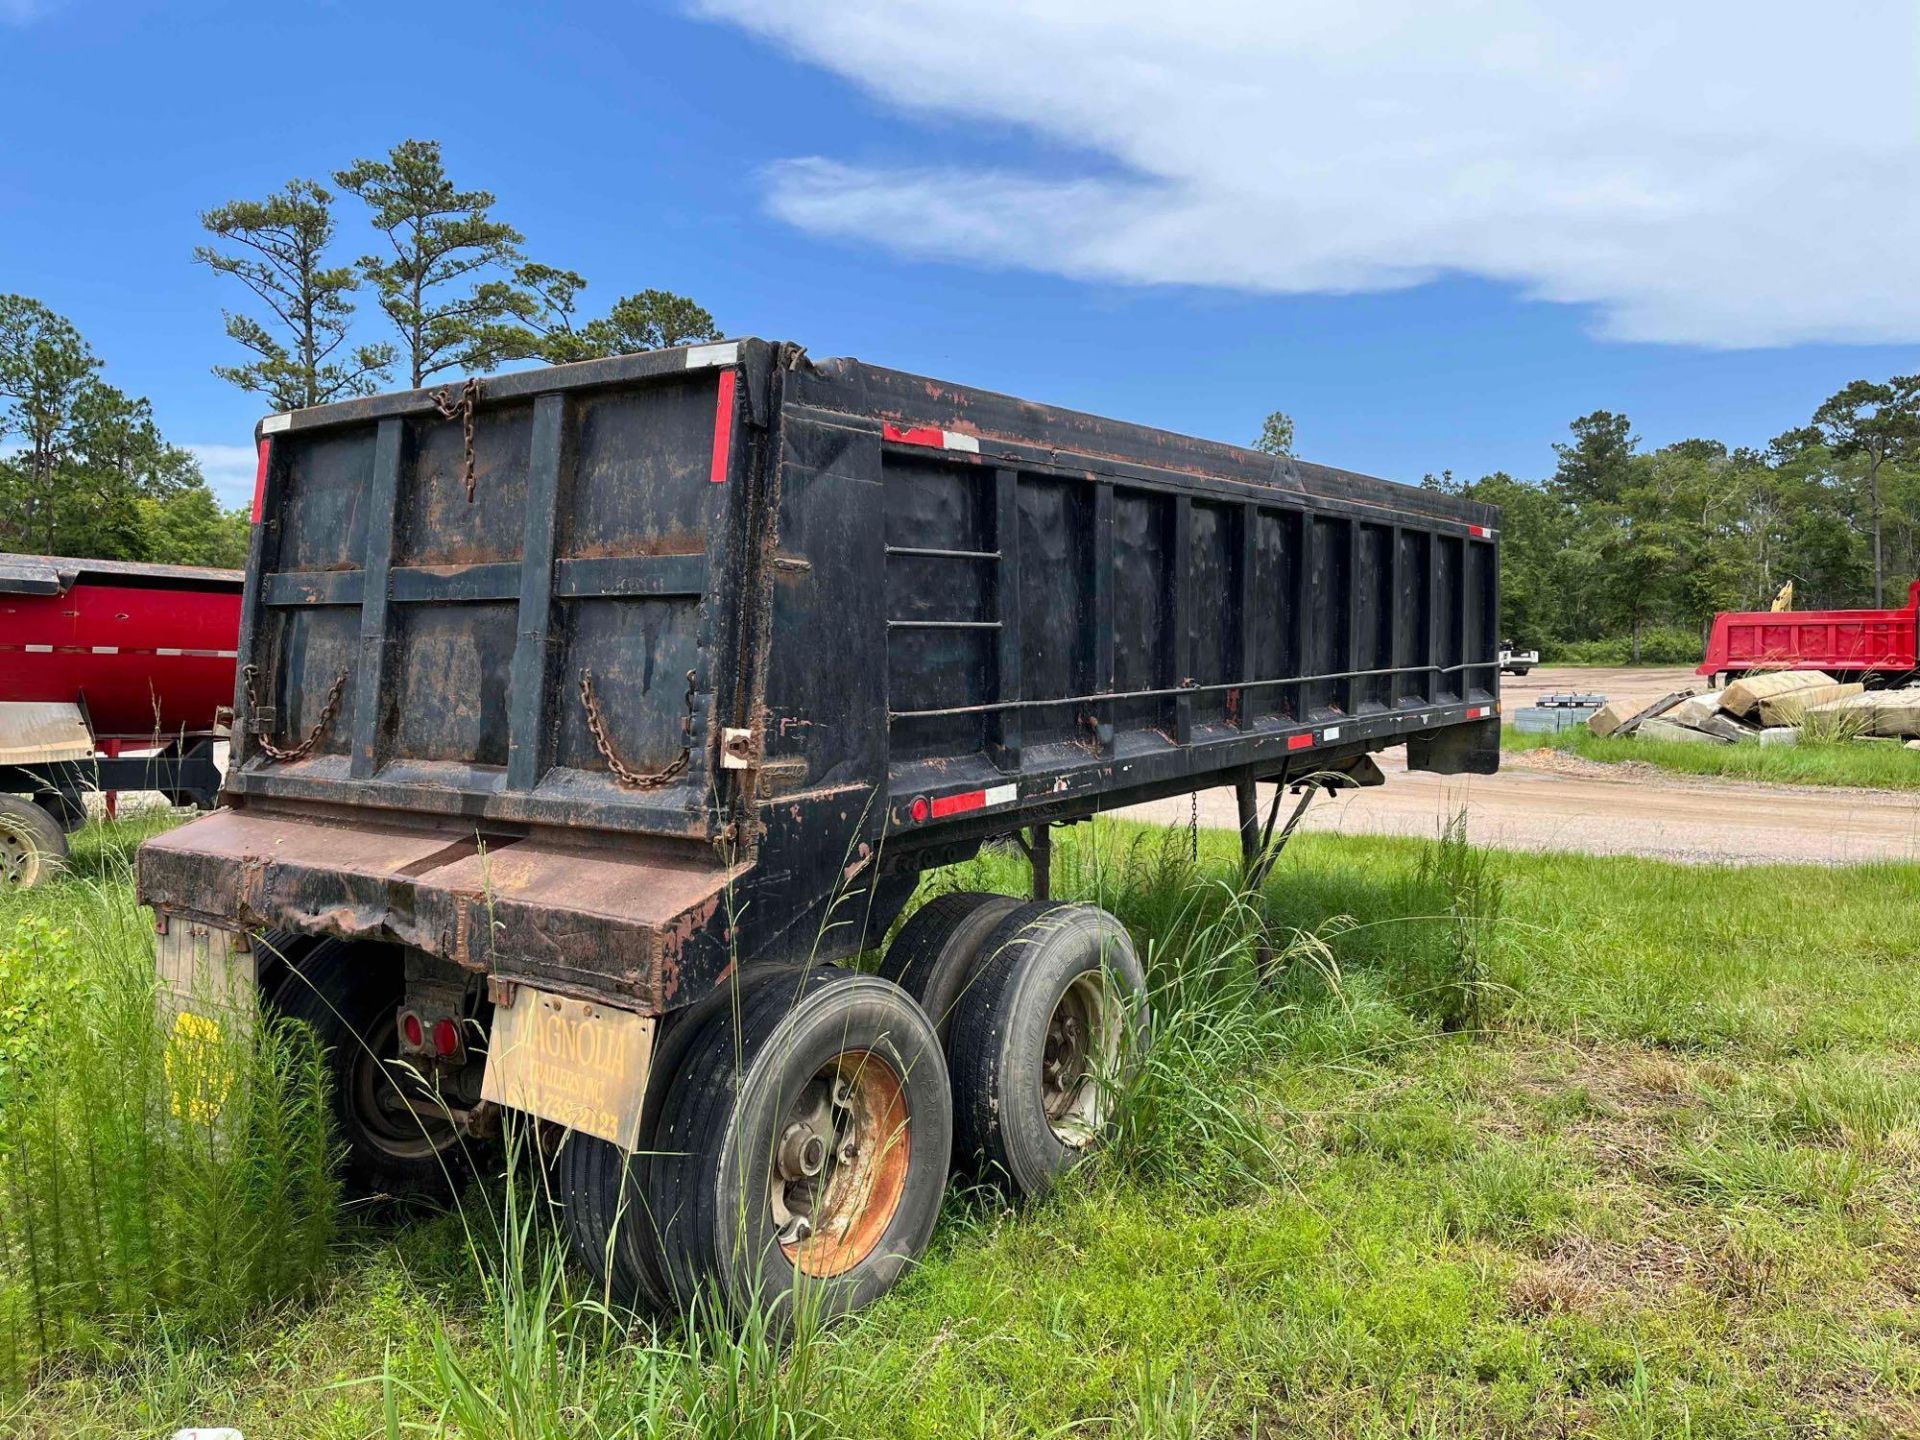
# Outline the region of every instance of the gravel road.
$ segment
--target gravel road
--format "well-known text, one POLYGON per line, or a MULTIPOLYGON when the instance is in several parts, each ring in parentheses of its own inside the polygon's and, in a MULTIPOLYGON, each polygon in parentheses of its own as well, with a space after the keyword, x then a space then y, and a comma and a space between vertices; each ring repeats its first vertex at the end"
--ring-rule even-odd
MULTIPOLYGON (((1511 849, 1635 855, 1700 864, 1810 863, 1836 864, 1920 859, 1920 793, 1775 785, 1679 777, 1647 767, 1602 765, 1563 754, 1505 754, 1499 775, 1448 777, 1406 771, 1402 750, 1378 755, 1387 785, 1317 799, 1302 824, 1307 829, 1432 837, 1452 812, 1465 805, 1470 838, 1479 844, 1511 849)), ((1238 823, 1231 789, 1200 795, 1200 823, 1229 829, 1238 823)), ((1186 824, 1189 806, 1184 797, 1130 808, 1123 815, 1165 824, 1186 824)), ((1262 786, 1263 806, 1272 791, 1262 786)))
POLYGON ((1532 703, 1536 695, 1554 692, 1600 693, 1611 699, 1624 699, 1641 708, 1677 690, 1706 686, 1706 678, 1695 675, 1690 667, 1570 667, 1548 666, 1535 669, 1524 677, 1502 676, 1502 701, 1509 711, 1532 703))

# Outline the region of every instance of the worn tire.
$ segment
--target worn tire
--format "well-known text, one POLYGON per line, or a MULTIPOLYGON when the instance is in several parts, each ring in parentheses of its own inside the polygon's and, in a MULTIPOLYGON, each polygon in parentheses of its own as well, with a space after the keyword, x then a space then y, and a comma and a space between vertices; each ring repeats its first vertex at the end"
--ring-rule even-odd
POLYGON ((672 1081, 692 1043, 708 1023, 722 1015, 730 1016, 756 992, 777 981, 796 987, 803 972, 798 966, 756 967, 732 985, 663 1023, 657 1036, 635 1149, 629 1154, 607 1140, 577 1132, 563 1136, 553 1163, 553 1182, 576 1258, 613 1298, 630 1307, 660 1313, 670 1311, 675 1303, 664 1269, 646 1185, 659 1117, 672 1081))
POLYGON ((397 1052, 397 1013, 406 989, 400 950, 389 946, 328 938, 288 962, 280 982, 268 996, 268 1009, 289 1022, 308 1025, 324 1053, 330 1081, 330 1102, 338 1139, 345 1145, 341 1179, 350 1197, 449 1200, 474 1172, 474 1153, 449 1122, 423 1123, 409 1111, 402 1116, 383 1109, 378 1102, 382 1086, 409 1084, 387 1065, 397 1052))
POLYGON ((37 804, 17 796, 0 794, 0 887, 27 888, 42 883, 64 866, 68 855, 67 836, 55 816, 37 804))
POLYGON ((1109 1088, 1140 1055, 1150 1027, 1144 974, 1127 931, 1113 915, 1089 905, 1035 901, 1010 912, 982 943, 983 963, 956 1010, 948 1045, 955 1113, 957 1162, 976 1177, 1029 1196, 1045 1192, 1059 1175, 1095 1148, 1109 1134, 1109 1088), (1077 1052, 1071 1042, 1075 1034, 1084 1037, 1077 1052))
POLYGON ((926 1250, 945 1190, 952 1139, 951 1098, 939 1042, 920 1007, 897 986, 881 977, 823 968, 806 972, 793 987, 767 987, 747 999, 736 1027, 732 1015, 720 1015, 703 1027, 669 1088, 646 1181, 651 1208, 660 1225, 662 1260, 675 1301, 683 1308, 714 1298, 735 1316, 759 1305, 785 1318, 802 1290, 809 1312, 829 1318, 878 1299, 926 1250), (821 1229, 809 1237, 793 1228, 798 1182, 783 1178, 793 1133, 833 1135, 824 1153, 841 1157, 822 1176, 811 1210, 821 1229), (795 1121, 824 1086, 831 1129, 819 1133, 795 1121), (841 1087, 851 1143, 840 1138, 841 1087))
POLYGON ((35 793, 32 798, 34 803, 49 813, 65 834, 73 834, 87 823, 89 816, 84 802, 77 796, 63 791, 52 789, 35 793))
POLYGON ((888 949, 878 973, 901 986, 921 1004, 944 1045, 949 1037, 954 1008, 980 964, 982 940, 1021 902, 1018 898, 986 892, 955 892, 932 899, 912 915, 888 949))
POLYGON ((249 945, 254 958, 256 982, 260 994, 270 1006, 280 985, 284 983, 289 967, 325 941, 325 937, 310 935, 284 928, 276 928, 253 932, 249 937, 249 945))

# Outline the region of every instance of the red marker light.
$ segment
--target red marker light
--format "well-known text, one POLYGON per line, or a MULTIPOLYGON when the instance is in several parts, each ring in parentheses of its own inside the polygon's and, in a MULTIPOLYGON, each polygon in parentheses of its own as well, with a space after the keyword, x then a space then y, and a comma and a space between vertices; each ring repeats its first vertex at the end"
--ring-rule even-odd
POLYGON ((460 1039, 457 1026, 452 1020, 443 1018, 435 1023, 433 1033, 435 1051, 442 1057, 450 1057, 457 1053, 460 1047, 460 1039))
POLYGON ((421 1018, 409 1010, 401 1016, 401 1026, 403 1037, 407 1046, 413 1050, 423 1047, 425 1035, 421 1018))
POLYGON ((917 823, 923 823, 929 818, 931 807, 926 797, 922 796, 915 799, 912 803, 910 809, 911 818, 917 823))

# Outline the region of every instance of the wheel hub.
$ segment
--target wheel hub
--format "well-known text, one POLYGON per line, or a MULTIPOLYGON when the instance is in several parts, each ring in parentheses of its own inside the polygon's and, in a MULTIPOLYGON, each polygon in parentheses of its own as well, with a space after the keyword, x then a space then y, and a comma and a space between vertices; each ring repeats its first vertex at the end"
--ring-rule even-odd
POLYGON ((1072 1148, 1083 1148, 1098 1138, 1110 1109, 1107 1083, 1119 1057, 1120 1012, 1104 972, 1090 971, 1075 977, 1057 1001, 1046 1032, 1040 1077, 1043 1107, 1057 1140, 1072 1148))
POLYGON ((354 1112, 368 1140, 387 1154, 399 1159, 413 1159, 439 1153, 454 1142, 457 1132, 447 1103, 408 1062, 398 1058, 399 1038, 397 1025, 390 1017, 372 1034, 367 1035, 353 1062, 349 1093, 354 1112))
POLYGON ((841 1274, 863 1260, 876 1247, 898 1209, 905 1184, 910 1141, 903 1085, 890 1063, 870 1051, 853 1051, 833 1058, 803 1089, 777 1132, 769 1177, 769 1209, 782 1250, 798 1271, 820 1278, 841 1274))

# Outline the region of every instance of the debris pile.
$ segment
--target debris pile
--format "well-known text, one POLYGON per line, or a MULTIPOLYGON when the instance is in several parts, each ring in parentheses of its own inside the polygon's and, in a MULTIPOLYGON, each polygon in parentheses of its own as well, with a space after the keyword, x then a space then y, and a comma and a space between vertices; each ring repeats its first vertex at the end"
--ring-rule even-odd
POLYGON ((1839 681, 1819 671, 1784 671, 1751 675, 1711 692, 1677 691, 1636 712, 1617 702, 1602 707, 1588 719, 1588 730, 1596 736, 1637 737, 1685 743, 1724 743, 1795 744, 1805 732, 1827 739, 1899 739, 1913 742, 1912 748, 1920 749, 1920 689, 1867 691, 1862 684, 1839 681))

